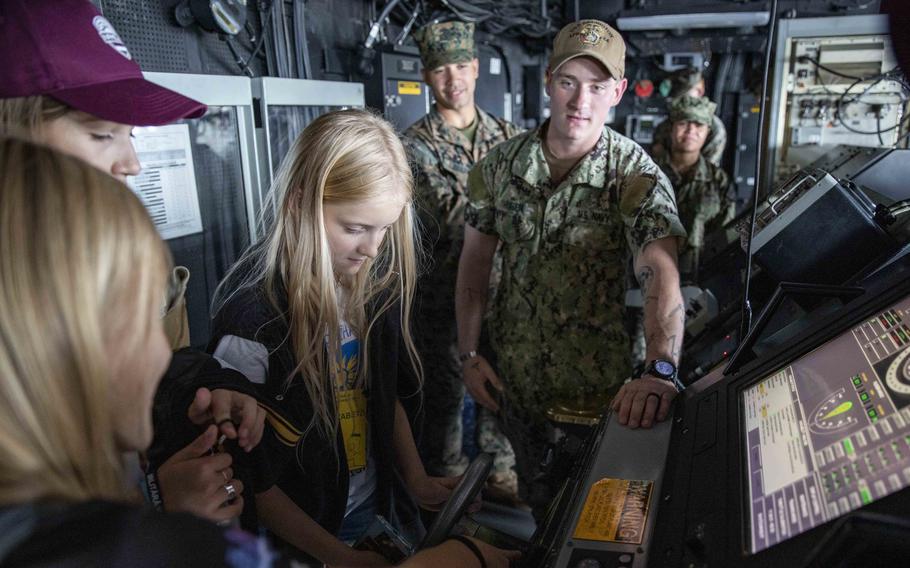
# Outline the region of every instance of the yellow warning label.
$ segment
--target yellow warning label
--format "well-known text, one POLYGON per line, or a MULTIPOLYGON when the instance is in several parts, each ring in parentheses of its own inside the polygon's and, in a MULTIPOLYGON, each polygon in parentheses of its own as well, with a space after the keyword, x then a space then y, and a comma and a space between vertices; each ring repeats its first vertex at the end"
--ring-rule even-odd
POLYGON ((760 108, 759 106, 754 106, 750 108, 752 114, 753 113, 759 113, 761 109, 760 108))
POLYGON ((648 513, 648 508, 653 485, 653 481, 643 480, 629 480, 605 478, 595 483, 590 489, 574 532, 574 538, 599 541, 641 544, 648 513))
POLYGON ((409 95, 421 95, 421 86, 419 82, 402 81, 398 81, 398 94, 409 95))

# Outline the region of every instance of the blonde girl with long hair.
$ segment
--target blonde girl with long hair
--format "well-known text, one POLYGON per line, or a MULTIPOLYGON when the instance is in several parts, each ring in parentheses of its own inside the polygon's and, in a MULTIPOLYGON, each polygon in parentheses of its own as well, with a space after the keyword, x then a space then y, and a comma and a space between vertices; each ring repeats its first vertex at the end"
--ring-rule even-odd
POLYGON ((203 565, 224 566, 229 543, 215 526, 193 517, 162 517, 129 504, 132 494, 123 475, 123 453, 144 450, 152 440, 151 406, 156 387, 172 355, 163 330, 161 315, 170 255, 138 198, 118 181, 76 159, 24 140, 0 137, 0 338, 0 522, 6 539, 0 556, 5 566, 62 565, 73 562, 89 565, 122 566, 181 565, 198 559, 203 565), (161 545, 149 551, 148 543, 161 545))
POLYGON ((272 425, 263 440, 257 506, 260 520, 282 539, 322 563, 354 566, 384 563, 375 554, 352 550, 341 542, 355 540, 377 513, 405 526, 414 512, 395 490, 399 475, 421 506, 436 506, 448 497, 456 479, 428 477, 418 457, 408 419, 400 398, 416 403, 422 375, 410 328, 410 314, 417 272, 411 171, 396 132, 386 121, 368 111, 352 109, 328 113, 314 120, 294 143, 278 172, 272 190, 273 208, 264 237, 238 262, 216 293, 213 354, 240 370, 294 422, 272 425))

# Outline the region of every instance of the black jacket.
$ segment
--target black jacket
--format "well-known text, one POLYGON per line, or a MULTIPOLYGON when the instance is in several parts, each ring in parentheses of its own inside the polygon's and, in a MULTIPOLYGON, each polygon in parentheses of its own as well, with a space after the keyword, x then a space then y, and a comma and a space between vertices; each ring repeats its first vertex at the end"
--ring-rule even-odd
MULTIPOLYGON (((231 390, 247 394, 267 404, 258 391, 242 374, 232 369, 224 368, 210 354, 190 348, 184 348, 174 353, 169 366, 155 394, 153 412, 154 439, 146 454, 148 464, 147 471, 156 474, 159 467, 174 454, 188 445, 206 429, 209 424, 198 426, 188 419, 187 412, 199 388, 231 390)), ((243 482, 244 509, 240 519, 243 528, 255 534, 259 527, 256 513, 254 493, 269 488, 256 486, 258 476, 254 475, 255 464, 262 460, 261 454, 263 450, 258 446, 248 453, 237 447, 235 441, 226 441, 225 448, 233 457, 232 467, 235 477, 243 482)), ((168 496, 157 484, 157 480, 149 480, 149 486, 154 481, 156 486, 149 491, 159 490, 166 507, 168 496)))
MULTIPOLYGON (((296 375, 287 388, 285 379, 297 365, 290 346, 288 326, 284 310, 276 310, 268 301, 261 290, 246 289, 235 293, 215 316, 209 351, 213 351, 222 337, 232 335, 262 343, 269 351, 268 374, 265 385, 254 385, 264 397, 289 420, 292 432, 300 434, 290 447, 286 428, 280 433, 271 420, 261 444, 265 457, 256 469, 258 488, 276 484, 303 510, 330 533, 337 534, 343 521, 349 488, 349 475, 340 428, 335 440, 331 442, 309 426, 315 413, 300 375, 296 375)), ((401 337, 397 305, 392 307, 374 326, 369 337, 369 378, 366 391, 371 434, 369 459, 375 460, 377 478, 375 500, 377 512, 393 522, 408 523, 417 517, 416 506, 405 491, 394 462, 393 435, 396 400, 400 399, 411 417, 415 419, 419 406, 419 391, 401 337)))

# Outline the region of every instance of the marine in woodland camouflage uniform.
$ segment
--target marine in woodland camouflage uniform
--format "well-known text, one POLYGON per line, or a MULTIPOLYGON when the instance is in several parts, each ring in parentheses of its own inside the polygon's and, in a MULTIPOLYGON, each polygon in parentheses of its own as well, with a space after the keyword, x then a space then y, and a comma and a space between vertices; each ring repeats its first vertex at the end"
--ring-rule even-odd
MULTIPOLYGON (((712 113, 709 134, 701 153, 707 161, 715 165, 720 165, 727 142, 727 134, 723 121, 712 113)), ((704 93, 704 80, 701 72, 694 68, 688 68, 679 71, 670 78, 672 85, 668 100, 668 108, 672 105, 672 101, 688 94, 692 89, 701 85, 701 92, 704 93)), ((670 149, 670 138, 671 120, 667 119, 660 123, 655 130, 651 150, 652 157, 656 160, 666 159, 670 149)))
MULTIPOLYGON (((448 123, 434 105, 430 112, 404 132, 405 143, 416 170, 416 190, 418 207, 426 248, 431 254, 429 272, 422 278, 419 287, 416 320, 418 343, 426 378, 424 387, 427 418, 423 429, 421 451, 432 475, 461 475, 469 462, 462 450, 462 419, 464 388, 457 349, 454 302, 455 284, 464 231, 464 213, 468 173, 475 163, 498 144, 520 132, 520 128, 504 120, 494 117, 477 107, 473 140, 448 123)), ((417 35, 424 67, 430 70, 449 63, 470 62, 475 56, 472 24, 449 22, 423 27, 417 35)), ((488 411, 478 406, 477 441, 481 450, 494 455, 493 479, 502 487, 518 487, 514 472, 514 454, 495 417, 488 411)))
MULTIPOLYGON (((702 152, 698 160, 688 171, 677 172, 671 162, 673 153, 672 144, 670 154, 657 161, 672 183, 675 193, 680 218, 688 234, 686 245, 680 249, 679 267, 683 280, 690 279, 697 280, 697 270, 705 235, 721 228, 735 217, 735 201, 731 198, 729 177, 722 169, 706 159, 702 152)), ((668 123, 687 121, 710 126, 716 105, 707 99, 684 96, 677 99, 670 105, 668 123)))
POLYGON ((686 236, 678 217, 672 189, 665 175, 637 144, 605 126, 596 147, 554 188, 542 146, 543 126, 498 146, 472 170, 469 180, 469 203, 465 211, 465 222, 485 234, 496 235, 501 242, 502 274, 489 325, 499 375, 506 386, 503 409, 506 431, 515 450, 525 499, 536 505, 534 491, 548 491, 531 483, 547 445, 545 411, 556 401, 581 401, 602 395, 630 375, 629 339, 622 325, 626 270, 631 256, 637 254, 648 242, 668 236, 686 236))

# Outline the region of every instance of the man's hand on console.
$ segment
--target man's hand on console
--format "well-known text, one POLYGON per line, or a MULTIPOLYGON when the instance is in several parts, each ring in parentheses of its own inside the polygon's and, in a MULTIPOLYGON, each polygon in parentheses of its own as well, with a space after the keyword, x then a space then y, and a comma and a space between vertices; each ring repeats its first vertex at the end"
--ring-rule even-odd
POLYGON ((676 386, 670 381, 645 374, 640 379, 631 380, 623 385, 611 403, 611 409, 618 414, 618 420, 621 425, 626 425, 630 428, 650 428, 657 421, 664 421, 669 414, 673 399, 678 393, 676 386))

